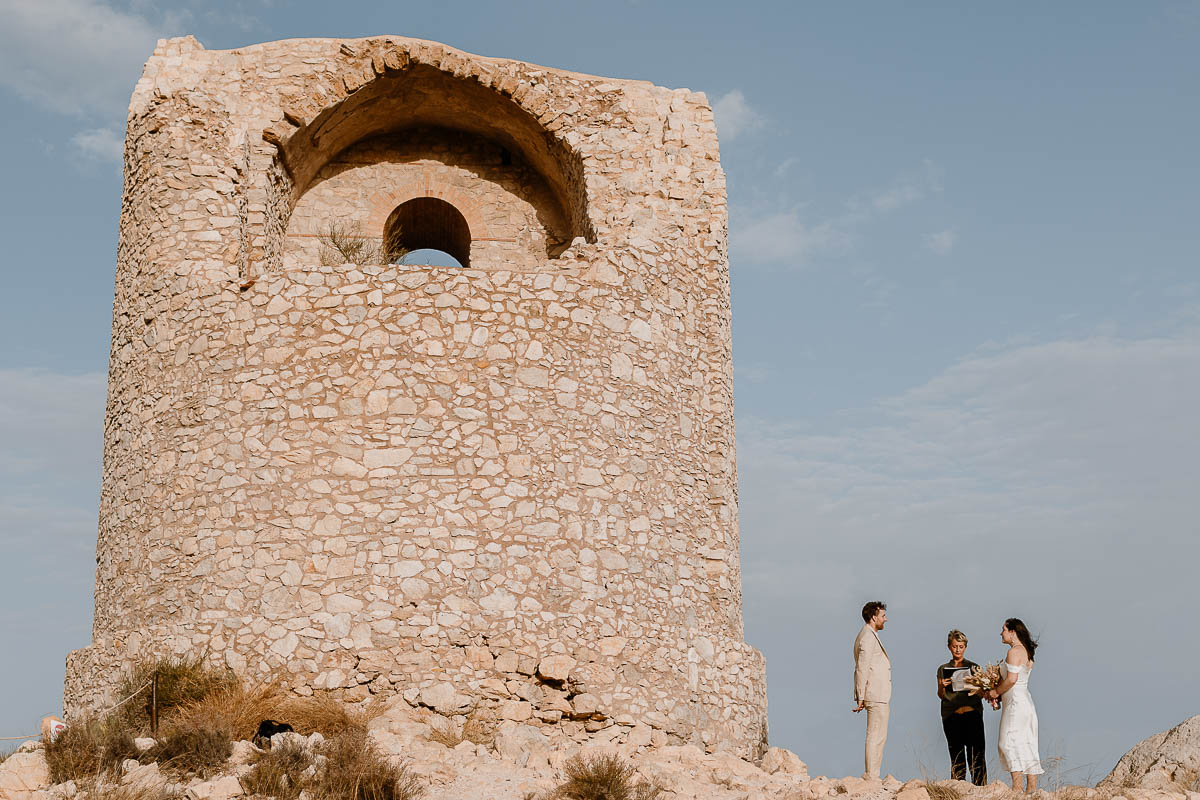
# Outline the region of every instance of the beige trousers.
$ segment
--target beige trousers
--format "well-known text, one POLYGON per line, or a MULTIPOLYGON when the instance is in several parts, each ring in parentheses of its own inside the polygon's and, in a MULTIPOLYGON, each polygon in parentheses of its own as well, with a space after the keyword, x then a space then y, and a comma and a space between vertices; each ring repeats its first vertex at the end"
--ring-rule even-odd
POLYGON ((867 702, 865 706, 867 714, 867 724, 865 748, 865 767, 864 778, 877 779, 881 778, 881 767, 884 748, 887 737, 887 730, 889 714, 889 703, 867 702))

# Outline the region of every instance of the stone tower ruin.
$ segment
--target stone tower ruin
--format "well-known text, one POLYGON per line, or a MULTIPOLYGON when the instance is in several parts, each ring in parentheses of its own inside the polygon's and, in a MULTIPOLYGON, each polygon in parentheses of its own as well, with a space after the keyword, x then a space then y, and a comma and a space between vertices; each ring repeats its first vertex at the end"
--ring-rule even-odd
POLYGON ((469 55, 435 43, 393 37, 275 42, 232 51, 208 51, 189 37, 160 42, 133 93, 127 131, 99 524, 93 643, 69 655, 64 707, 73 716, 106 702, 122 669, 147 654, 204 653, 248 676, 281 675, 294 691, 356 699, 397 694, 451 716, 485 706, 503 719, 548 726, 575 738, 599 732, 757 754, 767 738, 764 661, 743 639, 733 415, 726 196, 712 112, 703 94, 469 55), (448 252, 462 267, 344 262, 327 251, 334 228, 355 237, 448 252))

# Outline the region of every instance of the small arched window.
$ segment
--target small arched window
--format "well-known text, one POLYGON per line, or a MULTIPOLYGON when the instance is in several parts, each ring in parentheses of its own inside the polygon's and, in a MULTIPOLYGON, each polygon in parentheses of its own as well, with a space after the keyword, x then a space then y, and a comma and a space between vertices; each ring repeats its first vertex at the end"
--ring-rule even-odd
POLYGON ((469 267, 471 243, 471 234, 466 219, 452 204, 437 198, 419 197, 402 203, 389 215, 384 228, 384 241, 387 252, 426 250, 440 250, 450 255, 464 267, 469 267))

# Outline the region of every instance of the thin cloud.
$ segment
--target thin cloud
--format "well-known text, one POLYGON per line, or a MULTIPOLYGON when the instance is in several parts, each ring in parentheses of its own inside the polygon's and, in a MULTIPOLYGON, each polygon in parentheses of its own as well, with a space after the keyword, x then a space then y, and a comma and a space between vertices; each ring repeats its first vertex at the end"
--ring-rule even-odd
POLYGON ((63 113, 78 115, 93 113, 111 115, 125 110, 142 66, 157 42, 177 21, 166 19, 158 23, 145 15, 119 10, 98 0, 0 0, 0 15, 6 22, 0 29, 0 83, 39 106, 63 113))
POLYGON ((104 373, 73 375, 34 369, 0 369, 0 535, 9 569, 0 587, 0 609, 4 609, 2 628, 8 650, 23 653, 23 659, 7 659, 0 666, 0 680, 24 689, 6 699, 5 715, 13 735, 29 730, 21 720, 35 721, 45 713, 56 713, 62 690, 64 656, 70 650, 87 644, 94 570, 106 381, 104 373))
POLYGON ((801 163, 801 158, 792 156, 785 159, 774 169, 774 178, 781 179, 794 167, 801 163))
MULTIPOLYGON (((1087 677, 1065 662, 1068 653, 1104 652, 1114 629, 1122 631, 1122 647, 1180 664, 1200 659, 1200 645, 1173 635, 1177 621, 1160 609, 1174 607, 1200 556, 1195 517, 1195 442, 1200 440, 1200 336, 1193 330, 1155 339, 1100 337, 1027 344, 967 357, 931 380, 880 403, 864 417, 828 432, 814 432, 796 420, 738 419, 740 519, 748 639, 766 645, 773 690, 804 709, 809 720, 772 719, 772 741, 804 752, 812 771, 850 774, 856 765, 846 743, 861 734, 828 686, 847 679, 845 659, 809 659, 811 652, 849 652, 858 605, 877 596, 893 602, 895 632, 889 642, 900 690, 893 698, 897 739, 939 741, 936 707, 914 688, 924 685, 949 627, 968 629, 977 661, 1001 655, 993 636, 1006 616, 1024 617, 1050 647, 1038 678, 1047 736, 1074 739, 1107 720, 1086 701, 1103 691, 1109 708, 1137 705, 1140 689, 1122 678, 1124 665, 1091 661, 1087 677)), ((1095 752, 1078 745, 1070 759, 1112 764, 1121 752, 1095 752)), ((1158 672, 1164 697, 1188 691, 1181 680, 1158 672)), ((1164 707, 1160 727, 1169 727, 1174 709, 1164 707)), ((913 757, 932 761, 937 749, 913 757)))
POLYGON ((939 232, 928 234, 924 237, 925 246, 930 250, 939 255, 947 255, 952 251, 956 241, 956 232, 950 228, 939 232))
POLYGON ((910 206, 942 191, 942 170, 933 161, 925 160, 920 169, 902 174, 886 186, 870 190, 851 198, 847 205, 851 213, 860 215, 885 214, 910 206))
MULTIPOLYGON (((67 375, 43 370, 23 369, 0 369, 0 440, 5 444, 0 450, 0 475, 5 479, 0 486, 0 498, 28 498, 30 487, 69 483, 76 479, 97 481, 106 386, 104 374, 67 375)), ((8 517, 0 499, 0 519, 8 517)))
POLYGON ((759 127, 763 124, 764 118, 748 104, 741 90, 734 89, 719 98, 713 105, 714 116, 720 137, 726 142, 732 142, 741 134, 759 127))
MULTIPOLYGON (((811 220, 804 219, 798 209, 774 210, 758 215, 743 215, 740 209, 734 209, 731 237, 731 247, 736 258, 749 262, 801 268, 818 256, 839 255, 850 251, 863 230, 874 221, 941 191, 941 170, 932 161, 925 161, 918 170, 902 175, 886 186, 857 193, 847 200, 837 214, 811 220)), ((789 158, 776 167, 776 176, 781 178, 794 161, 789 158)))
POLYGON ((124 136, 109 128, 98 128, 78 132, 72 138, 72 144, 86 159, 108 162, 120 162, 124 152, 124 136))
POLYGON ((829 221, 810 226, 801 220, 797 210, 789 210, 753 219, 736 229, 733 239, 737 258, 756 263, 773 263, 802 268, 815 254, 843 249, 849 244, 848 234, 829 221))

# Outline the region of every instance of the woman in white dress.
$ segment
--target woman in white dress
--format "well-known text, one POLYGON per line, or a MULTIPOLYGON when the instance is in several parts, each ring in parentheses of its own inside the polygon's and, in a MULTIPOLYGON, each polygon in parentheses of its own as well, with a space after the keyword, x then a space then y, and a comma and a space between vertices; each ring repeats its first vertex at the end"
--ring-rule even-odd
POLYGON ((1002 632, 1002 641, 1011 647, 1001 668, 1004 677, 1000 685, 984 695, 991 700, 1002 699, 1003 707, 998 737, 999 755, 1003 768, 1011 774, 1013 790, 1032 794, 1037 789, 1037 776, 1043 773, 1038 752, 1038 719, 1028 684, 1037 645, 1021 619, 1011 618, 1005 622, 1002 632))

